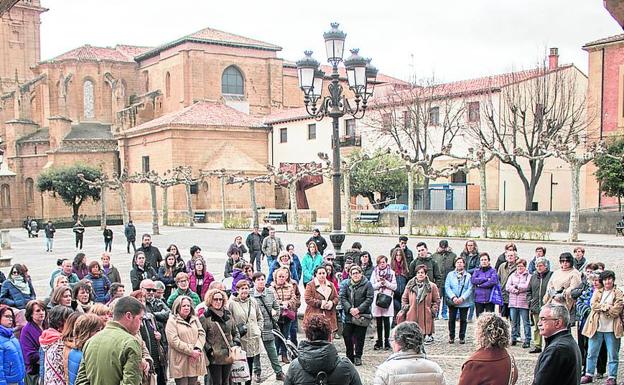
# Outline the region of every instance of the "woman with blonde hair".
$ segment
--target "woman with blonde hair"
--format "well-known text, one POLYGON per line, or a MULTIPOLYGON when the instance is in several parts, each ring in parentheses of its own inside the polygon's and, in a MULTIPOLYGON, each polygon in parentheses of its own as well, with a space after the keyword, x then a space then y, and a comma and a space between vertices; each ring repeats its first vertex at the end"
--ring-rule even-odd
MULTIPOLYGON (((264 321, 262 313, 256 300, 250 296, 250 286, 248 282, 244 280, 237 283, 237 288, 238 296, 232 298, 228 307, 239 330, 242 348, 246 353, 250 373, 253 373, 253 366, 254 358, 261 353, 262 339, 261 330, 264 325, 264 321)), ((245 383, 251 385, 251 379, 245 383)))
POLYGON ((513 356, 507 350, 511 342, 510 326, 507 320, 494 313, 488 312, 484 312, 477 319, 475 330, 475 338, 478 350, 469 357, 463 365, 458 385, 471 385, 475 384, 502 385, 515 384, 518 379, 518 370, 513 356))
POLYGON ((109 306, 99 303, 95 303, 91 308, 89 312, 89 314, 93 314, 97 316, 102 320, 103 324, 105 324, 112 319, 112 312, 109 306))
POLYGON ((179 296, 174 302, 169 319, 166 326, 166 334, 169 347, 169 375, 175 379, 176 385, 195 385, 198 377, 206 374, 206 365, 205 356, 203 351, 206 340, 206 333, 199 320, 195 314, 193 302, 190 297, 184 296, 179 296))
POLYGON ((100 317, 94 314, 85 314, 78 317, 73 327, 73 344, 64 361, 65 369, 65 375, 68 385, 74 385, 78 372, 79 367, 82 360, 82 349, 87 340, 89 339, 103 328, 105 324, 100 317))

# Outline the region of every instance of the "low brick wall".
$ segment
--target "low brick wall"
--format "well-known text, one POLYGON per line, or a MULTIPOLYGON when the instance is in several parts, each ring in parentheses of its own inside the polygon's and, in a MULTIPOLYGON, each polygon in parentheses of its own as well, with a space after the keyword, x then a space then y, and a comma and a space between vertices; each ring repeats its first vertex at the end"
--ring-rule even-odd
MULTIPOLYGON (((514 225, 534 225, 541 228, 547 228, 554 232, 567 232, 569 223, 569 212, 502 211, 490 211, 488 214, 489 224, 502 227, 508 227, 514 225)), ((418 210, 413 212, 413 223, 417 226, 442 226, 455 227, 460 225, 480 226, 480 211, 430 211, 418 210)), ((622 217, 624 213, 616 212, 581 212, 579 222, 579 232, 584 233, 615 234, 615 225, 622 217)), ((397 216, 406 216, 407 212, 382 212, 381 219, 381 226, 397 226, 397 216)), ((358 212, 354 212, 353 217, 357 216, 358 212)))

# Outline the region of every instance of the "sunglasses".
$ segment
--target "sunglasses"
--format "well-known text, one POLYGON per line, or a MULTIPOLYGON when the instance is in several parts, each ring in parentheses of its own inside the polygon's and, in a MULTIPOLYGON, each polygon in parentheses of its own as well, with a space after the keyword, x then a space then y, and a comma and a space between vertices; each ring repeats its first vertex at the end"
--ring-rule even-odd
POLYGON ((152 288, 143 288, 148 292, 156 292, 157 290, 158 289, 152 288))
POLYGON ((223 300, 223 298, 213 298, 212 301, 217 301, 222 302, 223 300))
POLYGON ((17 271, 14 271, 10 274, 13 275, 18 275, 21 274, 17 271))

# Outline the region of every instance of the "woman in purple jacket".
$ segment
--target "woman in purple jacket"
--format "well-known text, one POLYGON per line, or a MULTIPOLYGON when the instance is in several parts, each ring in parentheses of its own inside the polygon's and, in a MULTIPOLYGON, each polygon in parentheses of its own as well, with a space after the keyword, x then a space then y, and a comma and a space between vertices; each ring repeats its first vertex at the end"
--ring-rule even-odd
POLYGON ((509 306, 512 325, 512 340, 511 345, 514 346, 520 339, 520 322, 521 318, 524 328, 524 333, 525 341, 522 348, 529 348, 531 340, 531 327, 529 319, 529 307, 527 293, 531 276, 528 272, 527 267, 527 261, 523 259, 517 259, 516 264, 517 268, 515 272, 509 276, 505 289, 509 292, 509 306))
POLYGON ((25 315, 27 323, 21 330, 19 341, 21 348, 26 370, 25 385, 35 385, 39 383, 39 362, 40 356, 39 351, 40 347, 39 338, 43 330, 47 328, 47 314, 45 304, 40 300, 30 300, 26 306, 25 315))
POLYGON ((475 298, 475 308, 477 317, 484 312, 494 312, 495 305, 491 301, 491 294, 494 287, 500 283, 495 269, 490 266, 490 257, 488 253, 482 252, 480 255, 480 266, 478 269, 474 269, 471 279, 474 288, 475 298))

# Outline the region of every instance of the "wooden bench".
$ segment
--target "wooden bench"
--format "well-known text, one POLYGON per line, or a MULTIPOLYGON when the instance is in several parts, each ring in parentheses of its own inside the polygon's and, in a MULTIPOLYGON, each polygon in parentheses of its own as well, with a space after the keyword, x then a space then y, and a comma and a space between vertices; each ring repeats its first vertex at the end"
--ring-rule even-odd
POLYGON ((204 211, 195 211, 194 214, 193 219, 195 223, 205 223, 206 221, 206 214, 208 214, 204 211))
POLYGON ((266 217, 264 217, 264 221, 267 223, 278 224, 287 224, 287 214, 286 212, 282 212, 270 211, 266 217))
POLYGON ((623 235, 624 237, 624 220, 618 222, 615 227, 616 231, 616 236, 619 235, 623 235))
POLYGON ((381 212, 361 212, 354 220, 355 222, 368 223, 373 223, 378 224, 380 218, 381 212))

